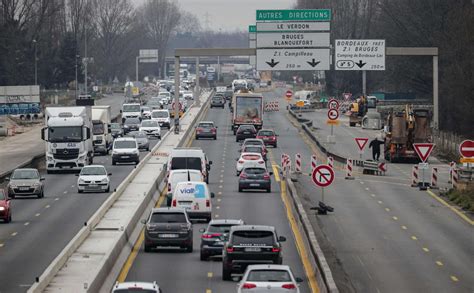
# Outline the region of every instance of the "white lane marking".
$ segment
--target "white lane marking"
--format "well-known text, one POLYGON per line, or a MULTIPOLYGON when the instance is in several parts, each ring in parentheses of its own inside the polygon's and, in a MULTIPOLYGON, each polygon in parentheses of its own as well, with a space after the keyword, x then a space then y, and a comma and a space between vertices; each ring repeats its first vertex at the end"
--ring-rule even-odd
POLYGON ((50 208, 50 205, 46 205, 45 207, 46 209, 50 208))
POLYGON ((29 224, 29 222, 25 222, 24 225, 24 226, 28 226, 29 224))
POLYGON ((60 198, 55 198, 55 201, 58 201, 59 199, 60 198))
POLYGON ((40 216, 40 213, 36 213, 35 215, 36 217, 40 216))
POLYGON ((13 237, 17 235, 18 233, 19 232, 15 232, 11 233, 11 237, 12 235, 13 237))

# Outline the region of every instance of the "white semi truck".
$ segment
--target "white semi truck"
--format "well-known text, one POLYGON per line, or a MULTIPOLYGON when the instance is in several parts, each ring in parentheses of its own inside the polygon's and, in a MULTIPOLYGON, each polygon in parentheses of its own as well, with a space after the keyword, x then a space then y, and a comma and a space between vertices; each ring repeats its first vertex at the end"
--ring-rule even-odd
POLYGON ((45 110, 45 123, 46 127, 43 127, 41 137, 46 143, 46 167, 48 174, 55 171, 80 170, 83 166, 92 164, 94 153, 91 133, 92 123, 90 107, 80 106, 75 107, 47 107, 45 110))
POLYGON ((111 119, 111 108, 108 104, 107 106, 92 106, 92 126, 93 143, 94 153, 100 153, 105 155, 109 153, 109 150, 112 143, 112 137, 110 129, 111 119))

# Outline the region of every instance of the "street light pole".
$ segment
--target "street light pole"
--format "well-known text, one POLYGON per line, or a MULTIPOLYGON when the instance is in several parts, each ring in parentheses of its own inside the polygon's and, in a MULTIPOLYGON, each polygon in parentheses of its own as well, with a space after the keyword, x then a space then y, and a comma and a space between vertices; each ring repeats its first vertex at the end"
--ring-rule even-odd
POLYGON ((88 65, 87 48, 87 27, 85 30, 85 48, 84 61, 85 69, 84 73, 85 77, 85 93, 83 94, 87 95, 88 91, 87 80, 87 69, 88 65))
POLYGON ((78 96, 78 66, 77 61, 80 56, 76 54, 78 53, 76 51, 75 60, 75 97, 77 100, 78 96))
POLYGON ((34 47, 35 45, 34 52, 34 84, 37 85, 37 43, 36 39, 33 39, 34 47))

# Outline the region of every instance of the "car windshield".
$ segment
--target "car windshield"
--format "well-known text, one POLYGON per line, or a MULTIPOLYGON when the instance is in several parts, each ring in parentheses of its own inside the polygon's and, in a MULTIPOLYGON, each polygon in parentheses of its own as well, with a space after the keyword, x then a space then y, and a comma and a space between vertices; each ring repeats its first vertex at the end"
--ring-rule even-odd
POLYGON ((136 148, 136 143, 135 141, 127 140, 125 141, 115 141, 114 144, 114 149, 125 149, 136 148))
POLYGON ((160 100, 158 99, 152 99, 146 103, 148 104, 146 105, 158 105, 160 104, 160 100))
POLYGON ((260 153, 262 152, 262 148, 259 146, 255 146, 251 145, 253 146, 246 146, 244 150, 245 152, 249 152, 260 153))
POLYGON ((140 105, 123 105, 123 112, 140 112, 140 105))
POLYGON ((186 218, 184 213, 153 213, 150 220, 150 223, 187 223, 186 218))
POLYGON ((39 174, 38 171, 34 170, 15 170, 12 175, 11 178, 12 179, 37 179, 39 178, 39 174))
POLYGON ((99 135, 104 134, 104 124, 101 122, 97 122, 99 123, 93 123, 93 134, 95 135, 99 135))
POLYGON ((142 121, 141 126, 144 127, 157 127, 159 126, 157 121, 147 120, 146 121, 142 121))
POLYGON ((270 231, 262 231, 252 230, 250 231, 235 231, 232 236, 232 241, 233 245, 254 246, 260 246, 264 245, 271 246, 274 244, 274 234, 270 231))
POLYGON ((272 136, 274 135, 273 132, 274 131, 261 131, 257 134, 260 136, 272 136))
POLYGON ((196 157, 174 157, 171 162, 171 170, 188 169, 197 170, 201 171, 202 164, 201 159, 202 158, 196 157))
POLYGON ((256 140, 246 140, 245 142, 244 140, 244 145, 248 146, 253 145, 261 146, 263 145, 262 141, 256 140))
POLYGON ((236 226, 235 225, 225 224, 219 224, 217 225, 210 225, 208 229, 208 232, 211 233, 229 233, 230 230, 232 226, 236 226))
POLYGON ((199 123, 198 127, 205 128, 212 128, 214 127, 213 123, 199 123))
POLYGON ((112 123, 111 125, 110 123, 110 128, 116 130, 120 130, 121 128, 120 124, 116 123, 112 123))
POLYGON ((144 113, 145 111, 148 112, 150 111, 150 108, 148 107, 141 107, 141 109, 144 113))
POLYGON ((165 118, 169 117, 169 113, 166 111, 154 111, 156 112, 152 112, 152 118, 165 118))
POLYGON ((134 132, 130 132, 127 136, 133 137, 136 138, 147 138, 147 134, 144 132, 136 131, 132 131, 134 132))
POLYGON ((288 271, 284 270, 278 270, 264 269, 262 270, 251 270, 248 275, 246 281, 263 282, 292 282, 291 276, 290 275, 288 271))
POLYGON ((113 293, 118 293, 116 292, 123 293, 134 293, 138 292, 143 293, 156 293, 156 290, 150 289, 146 289, 138 287, 137 288, 131 287, 127 288, 119 289, 115 289, 114 288, 113 293))
POLYGON ((244 171, 244 173, 249 174, 256 174, 254 175, 262 174, 266 173, 266 169, 262 168, 245 168, 244 171))
POLYGON ((0 189, 0 200, 5 200, 6 199, 6 195, 4 191, 5 190, 0 189))
POLYGON ((126 125, 136 124, 140 124, 140 120, 137 118, 127 118, 124 123, 126 125))
POLYGON ((66 127, 48 127, 48 141, 53 143, 56 142, 81 142, 82 138, 82 127, 80 126, 68 126, 66 127))
POLYGON ((254 126, 250 125, 243 125, 238 128, 241 130, 255 130, 254 126))
POLYGON ((105 175, 107 174, 105 168, 103 167, 97 166, 90 166, 82 168, 80 175, 105 175))

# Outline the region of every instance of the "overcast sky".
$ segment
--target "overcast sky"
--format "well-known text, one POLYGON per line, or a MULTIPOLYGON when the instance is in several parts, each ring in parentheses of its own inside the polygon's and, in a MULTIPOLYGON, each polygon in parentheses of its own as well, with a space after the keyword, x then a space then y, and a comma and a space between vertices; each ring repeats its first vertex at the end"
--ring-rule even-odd
MULTIPOLYGON (((196 15, 200 21, 203 28, 206 26, 206 13, 210 29, 217 30, 221 29, 226 31, 231 30, 248 30, 248 25, 255 24, 255 11, 258 9, 291 9, 296 0, 173 0, 180 3, 179 4, 181 8, 196 15)), ((132 0, 134 3, 141 4, 145 0, 132 0)))

